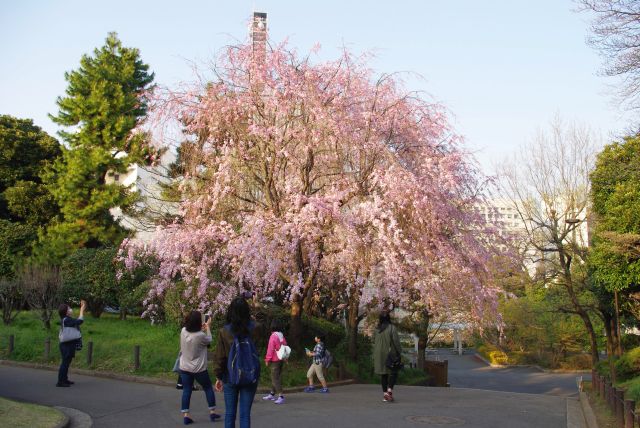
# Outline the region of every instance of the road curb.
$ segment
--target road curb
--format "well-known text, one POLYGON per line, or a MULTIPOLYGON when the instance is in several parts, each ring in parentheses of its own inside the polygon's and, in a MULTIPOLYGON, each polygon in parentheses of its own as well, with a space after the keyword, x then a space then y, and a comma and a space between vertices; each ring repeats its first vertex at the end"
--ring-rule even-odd
POLYGON ((580 403, 578 398, 568 397, 566 401, 567 428, 587 428, 583 410, 580 403))
MULTIPOLYGON (((166 380, 141 376, 126 375, 108 372, 95 371, 83 369, 70 368, 69 372, 86 376, 118 380, 127 382, 138 383, 151 384, 160 386, 175 387, 175 381, 166 380)), ((37 363, 22 362, 9 360, 0 360, 0 365, 38 369, 52 371, 57 371, 59 366, 37 363)), ((356 383, 356 379, 346 379, 348 380, 337 381, 328 383, 328 387, 336 387, 348 385, 356 383)), ((287 393, 302 392, 307 385, 294 387, 284 388, 282 393, 287 393)), ((259 387, 257 393, 263 393, 270 392, 269 387, 259 387)))
POLYGON ((90 415, 77 409, 59 406, 55 406, 54 408, 63 413, 67 417, 68 423, 65 427, 80 428, 93 428, 93 420, 90 415))
POLYGON ((590 404, 588 397, 585 392, 581 391, 580 390, 579 397, 584 418, 586 422, 586 426, 589 428, 599 428, 595 414, 590 404))

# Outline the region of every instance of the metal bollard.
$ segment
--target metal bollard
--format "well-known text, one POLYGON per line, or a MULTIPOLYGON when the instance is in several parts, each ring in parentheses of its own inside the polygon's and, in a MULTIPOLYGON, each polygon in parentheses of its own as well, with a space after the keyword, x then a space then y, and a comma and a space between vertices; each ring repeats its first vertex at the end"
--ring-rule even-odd
POLYGON ((140 345, 135 345, 134 350, 134 369, 137 370, 140 368, 140 345))
POLYGON ((15 341, 15 337, 12 333, 12 335, 9 335, 9 339, 8 352, 10 356, 12 354, 14 350, 15 341))
POLYGON ((624 401, 624 428, 634 428, 634 419, 635 401, 628 399, 624 401))
POLYGON ((45 361, 48 361, 50 358, 51 341, 50 337, 48 337, 45 339, 44 350, 44 357, 45 361))
POLYGON ((90 340, 87 344, 86 354, 87 364, 89 366, 91 366, 93 357, 92 355, 93 353, 93 342, 91 341, 90 340))

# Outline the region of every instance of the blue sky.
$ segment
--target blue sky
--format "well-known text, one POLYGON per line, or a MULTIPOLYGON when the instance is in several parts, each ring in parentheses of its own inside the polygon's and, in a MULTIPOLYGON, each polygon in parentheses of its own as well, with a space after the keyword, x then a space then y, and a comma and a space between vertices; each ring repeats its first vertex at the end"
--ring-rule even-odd
POLYGON ((407 87, 424 91, 451 110, 453 124, 489 174, 493 161, 502 159, 532 137, 538 127, 544 127, 555 115, 589 124, 607 140, 619 135, 630 126, 630 115, 618 109, 612 101, 610 79, 599 76, 600 58, 585 42, 588 32, 588 16, 572 12, 576 5, 569 0, 407 1, 213 1, 129 1, 112 0, 108 2, 23 0, 0 4, 0 113, 32 119, 49 133, 55 134, 57 128, 46 115, 56 112, 55 99, 65 91, 64 72, 78 67, 80 56, 103 44, 108 31, 116 31, 125 45, 139 48, 143 58, 156 74, 156 82, 165 85, 192 80, 191 61, 207 62, 221 46, 247 38, 247 24, 253 10, 267 12, 271 40, 278 41, 288 38, 291 46, 305 53, 317 42, 322 46, 320 58, 334 58, 341 47, 346 46, 356 53, 370 51, 376 53, 371 66, 378 72, 410 71, 422 75, 422 79, 408 78, 407 87))

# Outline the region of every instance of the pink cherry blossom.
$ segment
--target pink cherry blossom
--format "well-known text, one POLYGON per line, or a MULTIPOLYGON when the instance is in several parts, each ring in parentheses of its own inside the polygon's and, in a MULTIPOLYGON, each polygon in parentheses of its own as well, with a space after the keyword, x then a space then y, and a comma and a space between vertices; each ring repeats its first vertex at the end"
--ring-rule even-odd
POLYGON ((128 241, 122 248, 127 267, 135 266, 135 253, 151 253, 160 261, 148 301, 150 306, 180 280, 191 287, 184 303, 221 309, 242 289, 253 289, 260 297, 284 295, 298 314, 334 286, 343 288, 356 305, 392 303, 400 306, 421 301, 435 312, 464 311, 475 321, 495 320, 498 291, 490 272, 491 260, 496 254, 497 235, 472 209, 481 202, 484 179, 448 122, 445 109, 415 93, 406 92, 396 75, 376 76, 366 63, 367 57, 356 57, 345 51, 336 61, 313 63, 314 52, 303 58, 283 44, 267 50, 263 63, 254 61, 252 45, 231 46, 218 57, 212 79, 186 87, 155 94, 155 125, 178 122, 184 126, 186 170, 180 186, 183 197, 180 222, 158 230, 153 240, 144 248, 140 242, 128 241))

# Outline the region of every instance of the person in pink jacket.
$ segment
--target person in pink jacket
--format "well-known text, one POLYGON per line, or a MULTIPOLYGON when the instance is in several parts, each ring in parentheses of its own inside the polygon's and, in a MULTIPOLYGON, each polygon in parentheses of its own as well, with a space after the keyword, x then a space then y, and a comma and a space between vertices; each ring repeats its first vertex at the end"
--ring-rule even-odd
POLYGON ((265 364, 270 367, 272 384, 271 392, 262 398, 265 400, 269 400, 274 401, 275 404, 283 404, 285 400, 282 389, 281 378, 284 361, 279 359, 277 352, 281 346, 287 345, 287 343, 282 332, 282 324, 280 320, 274 319, 271 323, 271 335, 268 344, 265 359, 265 364))

